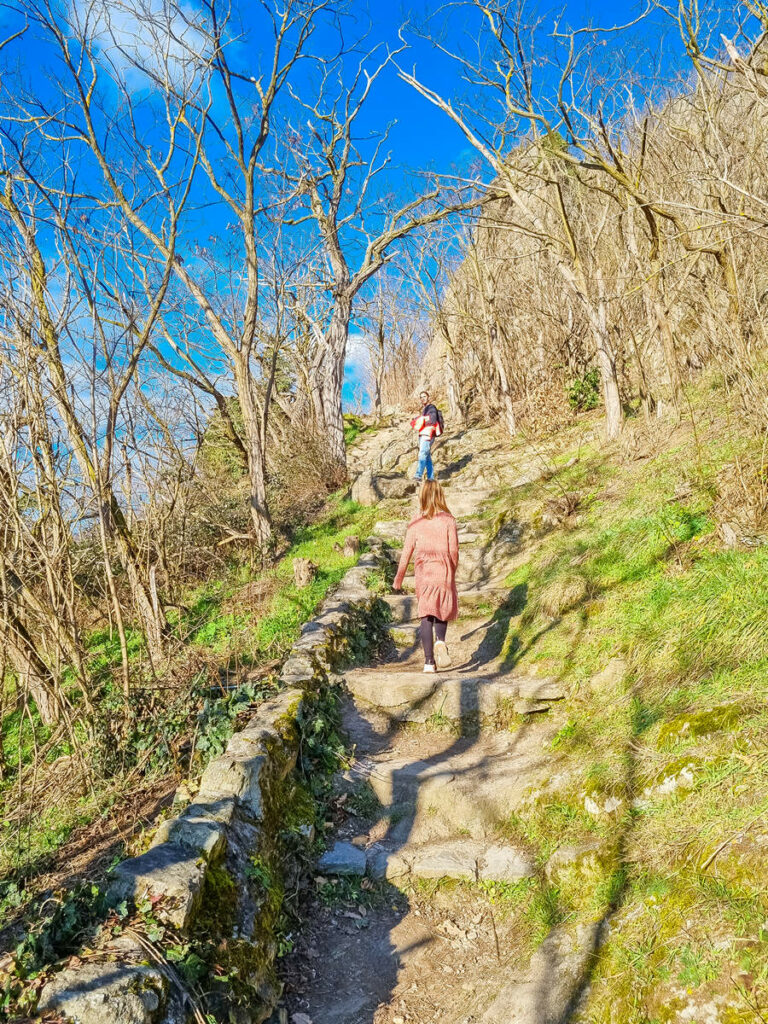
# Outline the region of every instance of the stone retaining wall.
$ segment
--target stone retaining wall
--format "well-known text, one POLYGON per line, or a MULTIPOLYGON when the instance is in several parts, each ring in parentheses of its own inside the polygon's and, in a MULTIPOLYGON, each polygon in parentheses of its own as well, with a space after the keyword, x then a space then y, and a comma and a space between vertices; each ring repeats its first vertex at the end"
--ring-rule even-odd
MULTIPOLYGON (((372 552, 362 556, 319 610, 317 617, 305 624, 282 669, 280 678, 286 689, 259 707, 244 729, 232 735, 225 753, 208 764, 193 802, 176 817, 161 824, 147 853, 123 862, 114 870, 111 886, 112 901, 152 907, 152 913, 178 944, 216 950, 216 961, 228 979, 209 999, 207 1010, 218 1018, 245 1024, 259 1024, 268 1017, 280 992, 274 971, 284 878, 303 834, 307 845, 311 802, 295 767, 306 726, 314 724, 315 713, 326 695, 330 675, 346 661, 376 602, 365 581, 369 572, 380 564, 380 540, 371 538, 372 552)), ((55 1011, 81 1024, 179 1024, 204 1019, 175 970, 138 931, 127 928, 116 938, 110 929, 88 961, 59 971, 43 988, 38 1006, 39 1013, 55 1011)))

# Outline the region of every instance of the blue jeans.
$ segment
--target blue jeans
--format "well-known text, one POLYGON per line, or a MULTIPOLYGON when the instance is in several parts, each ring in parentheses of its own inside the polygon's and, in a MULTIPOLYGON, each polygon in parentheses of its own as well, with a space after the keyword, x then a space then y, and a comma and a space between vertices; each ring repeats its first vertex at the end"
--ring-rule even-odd
POLYGON ((426 469, 427 480, 434 480, 434 474, 433 465, 431 457, 431 450, 432 440, 428 438, 420 438, 418 465, 416 472, 416 480, 421 479, 426 469))

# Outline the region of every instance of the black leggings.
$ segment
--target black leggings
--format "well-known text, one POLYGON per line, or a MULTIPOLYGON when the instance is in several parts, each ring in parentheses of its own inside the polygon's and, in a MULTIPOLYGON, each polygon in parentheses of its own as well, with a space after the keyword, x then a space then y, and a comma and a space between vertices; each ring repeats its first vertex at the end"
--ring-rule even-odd
POLYGON ((434 664, 433 627, 434 625, 434 639, 445 642, 447 627, 447 621, 441 620, 432 615, 421 617, 419 630, 426 664, 434 664))

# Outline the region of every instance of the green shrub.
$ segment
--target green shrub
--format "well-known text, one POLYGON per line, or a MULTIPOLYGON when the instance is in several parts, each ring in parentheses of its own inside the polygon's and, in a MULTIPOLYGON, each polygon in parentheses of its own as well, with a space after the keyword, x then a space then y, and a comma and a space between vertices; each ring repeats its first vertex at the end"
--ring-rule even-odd
POLYGON ((566 389, 569 405, 575 411, 581 412, 591 410, 597 407, 600 402, 600 385, 599 372, 598 368, 592 368, 569 384, 566 389))

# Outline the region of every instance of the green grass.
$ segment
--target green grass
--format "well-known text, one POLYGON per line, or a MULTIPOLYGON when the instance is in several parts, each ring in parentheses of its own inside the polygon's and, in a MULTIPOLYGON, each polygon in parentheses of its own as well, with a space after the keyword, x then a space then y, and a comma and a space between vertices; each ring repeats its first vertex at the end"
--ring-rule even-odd
POLYGON ((366 537, 378 517, 377 510, 363 507, 337 494, 331 498, 318 521, 295 530, 291 545, 276 567, 247 580, 239 573, 234 579, 213 581, 194 591, 187 600, 187 610, 178 629, 195 646, 215 654, 236 657, 244 663, 257 663, 283 656, 297 638, 301 625, 311 617, 316 607, 356 561, 356 557, 346 558, 341 549, 346 536, 366 537), (257 615, 237 608, 237 594, 245 585, 259 580, 271 582, 273 593, 265 610, 257 615), (293 560, 306 557, 318 566, 317 575, 308 586, 298 589, 293 580, 293 560))
POLYGON ((371 429, 364 424, 360 417, 350 413, 344 414, 344 435, 345 445, 349 447, 354 444, 361 434, 371 429))
MULTIPOLYGON (((570 928, 612 914, 616 921, 596 966, 586 1018, 593 1024, 613 1024, 618 1005, 627 1024, 672 1021, 685 1004, 676 1002, 675 987, 728 1004, 728 1024, 757 1019, 752 1010, 768 1001, 768 894, 759 879, 768 818, 768 545, 746 550, 723 550, 716 535, 718 484, 723 469, 736 458, 760 466, 761 442, 725 431, 718 411, 699 408, 698 439, 682 424, 666 449, 640 461, 622 461, 620 451, 581 450, 579 461, 568 468, 569 450, 555 458, 556 476, 499 496, 490 513, 498 523, 521 510, 532 517, 563 489, 581 493, 580 512, 546 534, 534 556, 506 580, 518 597, 501 611, 506 633, 502 654, 507 668, 540 673, 578 684, 576 696, 569 700, 567 721, 549 742, 560 780, 553 790, 523 806, 504 827, 506 837, 525 845, 542 867, 557 849, 598 841, 601 854, 558 869, 550 884, 539 888, 525 916, 532 942, 540 941, 557 921, 570 928), (614 657, 624 658, 628 674, 607 690, 592 690, 590 680, 614 657), (749 961, 750 1006, 736 993, 733 980, 749 961), (693 784, 661 791, 660 784, 689 766, 693 784), (620 801, 613 813, 590 813, 588 799, 601 807, 608 799, 620 801)), ((711 404, 711 392, 703 388, 693 400, 711 404)))
MULTIPOLYGON (((331 497, 318 520, 297 530, 282 560, 262 576, 269 584, 267 605, 257 610, 238 603, 238 594, 255 578, 240 566, 234 566, 229 577, 206 583, 184 596, 182 613, 175 616, 174 629, 180 643, 179 666, 191 651, 195 660, 202 656, 216 666, 259 664, 283 657, 297 637, 301 627, 330 590, 357 559, 343 557, 343 539, 350 534, 365 539, 382 510, 364 508, 338 495, 331 497), (317 576, 309 586, 297 589, 293 577, 293 559, 310 558, 318 567, 317 576)), ((206 672, 196 673, 188 690, 180 690, 160 706, 152 705, 151 691, 146 691, 147 705, 134 705, 135 717, 129 734, 122 735, 114 750, 99 753, 97 772, 112 789, 111 774, 129 768, 144 751, 153 753, 149 761, 144 760, 144 775, 152 778, 174 768, 173 739, 180 735, 197 735, 193 761, 185 753, 184 766, 199 771, 208 759, 221 751, 232 731, 238 711, 261 698, 258 686, 244 687, 240 704, 236 701, 240 691, 217 700, 207 699, 207 686, 199 687, 194 680, 205 682, 206 672), (134 759, 120 767, 127 752, 134 759)), ((96 780, 96 791, 82 798, 62 793, 54 806, 44 807, 19 832, 13 822, 0 826, 0 869, 5 875, 4 885, 15 884, 16 873, 31 877, 65 846, 73 830, 106 810, 107 798, 96 780)), ((2 725, 2 744, 9 773, 0 789, 0 795, 10 802, 17 779, 16 768, 32 765, 37 751, 52 733, 42 725, 33 703, 26 710, 18 709, 5 716, 2 725)), ((99 713, 123 715, 122 696, 114 681, 121 660, 117 634, 101 629, 88 638, 90 669, 103 684, 99 713)), ((146 656, 141 632, 127 629, 129 658, 136 661, 146 656)), ((49 761, 71 751, 64 740, 46 755, 49 761)), ((17 885, 6 902, 10 913, 19 890, 17 885)))

